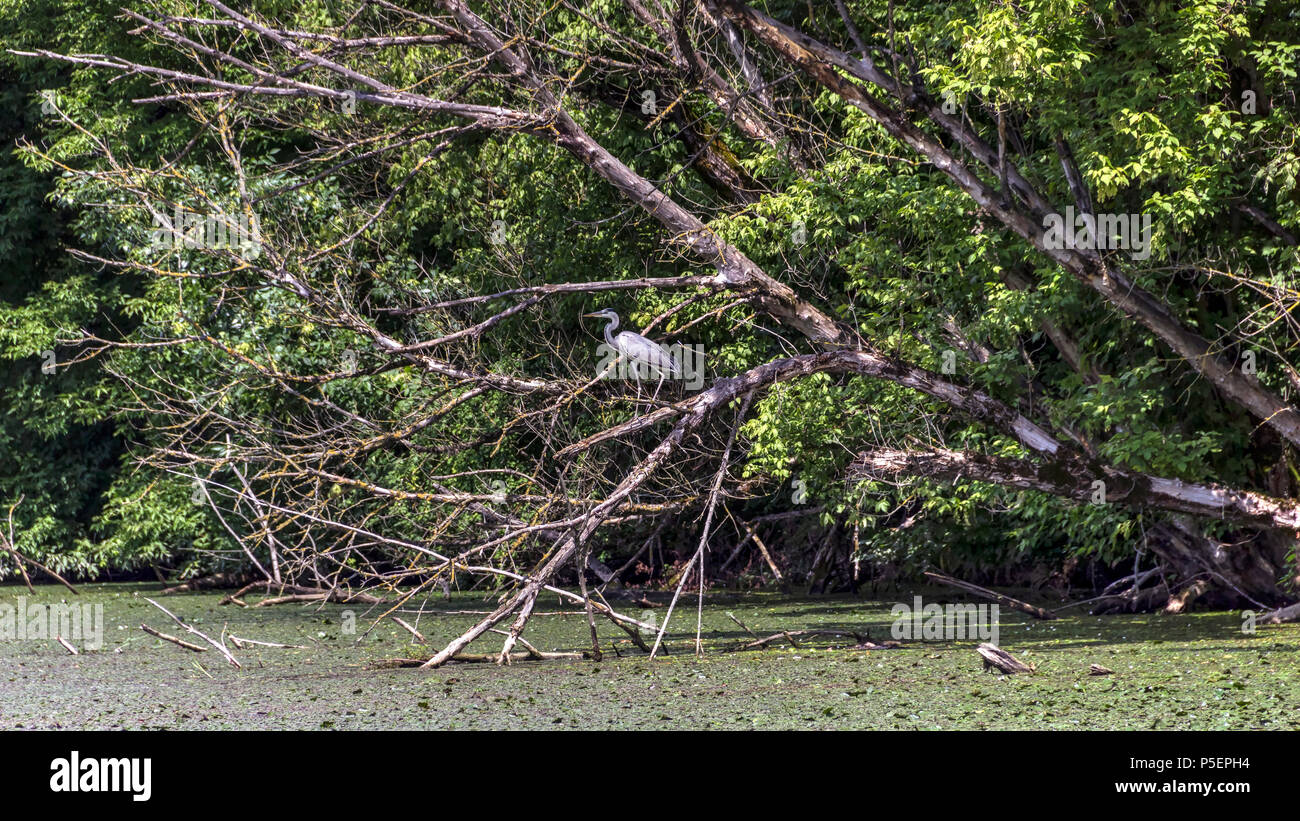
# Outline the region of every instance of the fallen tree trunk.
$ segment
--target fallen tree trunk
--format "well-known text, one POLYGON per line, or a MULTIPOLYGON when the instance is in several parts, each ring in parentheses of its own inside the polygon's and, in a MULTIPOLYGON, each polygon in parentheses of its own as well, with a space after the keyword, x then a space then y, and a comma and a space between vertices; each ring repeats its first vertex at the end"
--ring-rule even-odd
POLYGON ((1167 613, 1183 613, 1194 601, 1203 600, 1207 605, 1222 607, 1248 606, 1261 610, 1268 610, 1294 601, 1277 583, 1287 572, 1287 544, 1268 531, 1244 534, 1230 534, 1223 539, 1208 536, 1198 523, 1188 517, 1176 516, 1147 529, 1145 545, 1177 582, 1164 605, 1167 613))
POLYGON ((1126 582, 1129 586, 1124 590, 1135 590, 1140 589, 1145 582, 1153 576, 1161 572, 1163 567, 1157 566, 1144 571, 1131 574, 1113 582, 1103 589, 1102 594, 1104 596, 1114 593, 1124 587, 1126 582))
POLYGON ((267 581, 254 582, 223 598, 218 604, 233 603, 240 606, 262 607, 285 603, 305 601, 323 601, 340 603, 382 604, 386 601, 368 593, 353 593, 344 591, 283 584, 267 581), (273 588, 276 593, 282 594, 248 605, 241 599, 247 592, 258 587, 263 587, 269 595, 273 588))
POLYGON ((961 589, 984 598, 989 599, 1015 610, 1026 613, 1039 620, 1048 620, 1057 619, 1056 615, 1051 612, 994 591, 935 572, 927 571, 923 574, 932 580, 961 589))
POLYGON ((161 593, 165 595, 203 590, 234 587, 246 584, 253 574, 246 571, 239 571, 235 572, 219 572, 196 578, 184 583, 163 589, 161 593))
POLYGON ((1120 606, 1141 601, 1141 610, 1164 605, 1172 613, 1182 612, 1198 597, 1218 606, 1234 606, 1242 602, 1263 610, 1293 601, 1277 582, 1287 571, 1286 552, 1293 539, 1280 537, 1300 530, 1300 501, 1210 484, 1196 484, 1152 476, 1071 457, 1040 452, 1035 460, 991 456, 942 449, 914 450, 879 449, 861 454, 850 470, 864 480, 904 476, 950 480, 969 479, 1006 487, 1039 491, 1083 503, 1095 503, 1099 492, 1103 502, 1161 510, 1175 514, 1146 530, 1145 547, 1155 555, 1170 578, 1170 593, 1161 601, 1154 600, 1151 590, 1133 590, 1113 600, 1120 606), (1191 516, 1234 521, 1245 527, 1225 542, 1207 537, 1191 516))
POLYGON ((1261 619, 1262 623, 1269 624, 1278 624, 1300 620, 1300 604, 1297 604, 1275 610, 1267 614, 1261 619))
POLYGON ((830 629, 808 629, 806 630, 781 631, 745 644, 736 649, 743 650, 762 648, 775 641, 784 640, 788 641, 796 650, 800 647, 795 638, 811 638, 822 635, 845 637, 852 637, 859 645, 866 644, 863 634, 853 631, 830 629))
POLYGON ((1208 483, 1199 484, 1139 473, 1040 450, 1042 462, 935 448, 927 450, 878 449, 861 454, 851 469, 863 479, 897 476, 950 479, 967 478, 1013 488, 1035 490, 1089 504, 1101 493, 1102 503, 1154 508, 1166 511, 1234 521, 1246 526, 1300 530, 1300 502, 1208 483))

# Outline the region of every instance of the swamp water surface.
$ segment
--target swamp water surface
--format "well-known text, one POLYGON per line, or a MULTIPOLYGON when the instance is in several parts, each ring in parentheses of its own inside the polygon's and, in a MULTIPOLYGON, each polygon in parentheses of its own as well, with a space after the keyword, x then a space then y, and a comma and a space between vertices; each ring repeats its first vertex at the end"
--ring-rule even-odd
MULTIPOLYGON (((1300 729, 1300 625, 1259 626, 1254 634, 1243 633, 1241 613, 1074 615, 1046 623, 1003 609, 999 645, 1038 668, 1035 675, 1006 676, 984 671, 972 641, 909 641, 897 650, 850 650, 851 638, 821 637, 757 651, 727 652, 752 639, 728 614, 762 637, 781 630, 842 629, 869 635, 876 643, 890 638, 892 604, 912 601, 910 592, 881 601, 840 595, 806 598, 764 593, 706 595, 703 613, 704 657, 693 655, 696 600, 684 596, 673 616, 670 655, 650 661, 611 622, 597 621, 605 660, 551 660, 510 665, 454 664, 435 670, 376 668, 383 659, 426 656, 467 627, 497 600, 469 593, 437 600, 424 615, 404 614, 431 642, 423 648, 404 629, 387 620, 359 640, 374 618, 365 605, 286 604, 259 609, 217 605, 227 590, 159 597, 154 583, 109 583, 82 585, 79 597, 58 586, 38 586, 35 597, 19 586, 0 586, 0 604, 103 604, 104 647, 73 656, 52 640, 0 641, 0 729, 468 729, 472 728, 677 729, 727 728, 796 729, 1300 729), (244 668, 236 671, 214 651, 197 654, 143 633, 140 623, 201 644, 141 597, 150 595, 194 627, 216 638, 224 631, 249 639, 303 645, 305 649, 250 647, 234 651, 244 668), (1090 663, 1112 669, 1113 676, 1089 676, 1090 663), (346 634, 352 610, 356 633, 346 634)), ((580 650, 588 647, 586 615, 544 596, 524 636, 540 650, 580 650)), ((490 653, 500 647, 501 636, 488 634, 469 649, 490 653)), ((619 611, 649 620, 641 606, 613 601, 619 611)))

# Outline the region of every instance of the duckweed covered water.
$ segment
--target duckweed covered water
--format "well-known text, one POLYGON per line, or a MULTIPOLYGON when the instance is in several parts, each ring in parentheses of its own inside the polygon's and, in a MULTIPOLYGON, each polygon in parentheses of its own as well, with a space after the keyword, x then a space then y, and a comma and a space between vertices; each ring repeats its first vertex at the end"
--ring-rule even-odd
MULTIPOLYGON (((41 586, 33 598, 22 587, 0 587, 0 602, 103 604, 104 647, 73 656, 51 640, 0 642, 0 729, 406 729, 535 728, 990 729, 1300 729, 1300 625, 1260 626, 1254 634, 1243 634, 1241 614, 1072 616, 1046 623, 1003 610, 999 645, 1037 667, 1037 674, 1008 677, 984 671, 971 641, 906 643, 901 649, 867 651, 827 648, 850 640, 824 638, 752 652, 725 652, 751 637, 726 615, 732 613, 760 636, 787 629, 840 628, 867 634, 876 642, 889 638, 890 606, 910 594, 874 601, 848 596, 802 598, 771 594, 709 594, 703 611, 704 658, 694 656, 695 596, 675 612, 670 655, 651 662, 608 621, 598 622, 605 660, 525 662, 506 667, 461 663, 434 670, 374 668, 384 658, 425 656, 474 622, 475 615, 458 611, 491 609, 496 600, 463 593, 422 615, 404 614, 431 642, 423 648, 403 629, 387 620, 359 640, 375 616, 364 605, 294 604, 254 609, 218 605, 224 591, 161 597, 162 604, 205 633, 305 645, 306 649, 249 648, 235 651, 244 668, 236 671, 214 652, 195 654, 142 633, 141 622, 197 642, 139 596, 156 597, 156 584, 86 584, 77 598, 59 586, 41 586), (1112 669, 1114 676, 1088 676, 1093 663, 1112 669), (349 609, 355 614, 356 634, 347 635, 349 609)), ((542 650, 581 650, 587 646, 586 616, 551 599, 541 601, 525 637, 542 650)), ((500 635, 474 643, 470 650, 489 653, 500 647, 500 635)), ((642 615, 639 606, 615 602, 625 613, 642 615)))

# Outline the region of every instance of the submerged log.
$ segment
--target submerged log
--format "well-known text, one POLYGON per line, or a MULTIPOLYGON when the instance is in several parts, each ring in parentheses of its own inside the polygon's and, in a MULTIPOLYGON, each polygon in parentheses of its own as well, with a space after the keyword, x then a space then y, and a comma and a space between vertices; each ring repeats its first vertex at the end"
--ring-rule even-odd
POLYGON ((991 668, 996 668, 1005 674, 1032 673, 1036 669, 1031 665, 1025 664, 1006 652, 989 643, 983 643, 977 646, 977 651, 982 658, 985 671, 991 668))
POLYGON ((296 649, 310 649, 306 646, 302 645, 295 645, 249 639, 236 636, 232 634, 228 637, 234 645, 239 649, 243 649, 246 645, 273 648, 296 649))
MULTIPOLYGON (((590 659, 589 650, 581 652, 515 652, 510 654, 510 661, 535 661, 559 659, 590 659)), ((501 663, 500 653, 460 653, 450 659, 446 663, 501 663)), ((393 668, 418 668, 427 664, 428 658, 394 658, 377 661, 373 666, 378 669, 393 668)))
POLYGON ((235 587, 245 584, 252 575, 246 571, 237 572, 219 572, 196 578, 187 582, 167 588, 160 592, 165 595, 220 588, 235 587))
POLYGON ((801 649, 795 638, 811 638, 822 635, 842 637, 851 637, 861 645, 865 642, 863 634, 853 631, 833 629, 809 629, 805 630, 781 631, 745 644, 737 649, 742 650, 760 649, 765 647, 773 642, 783 640, 787 641, 796 649, 801 649))
POLYGON ((219 603, 223 605, 233 603, 242 607, 263 607, 286 603, 315 601, 339 603, 384 604, 384 600, 370 594, 358 592, 354 593, 337 589, 314 588, 297 585, 258 581, 245 586, 239 590, 223 598, 219 603), (256 587, 264 587, 267 595, 274 591, 277 595, 249 605, 243 601, 243 596, 256 587))
POLYGON ((898 649, 902 646, 900 642, 892 640, 887 640, 882 643, 877 643, 869 640, 849 648, 853 650, 885 650, 898 649))

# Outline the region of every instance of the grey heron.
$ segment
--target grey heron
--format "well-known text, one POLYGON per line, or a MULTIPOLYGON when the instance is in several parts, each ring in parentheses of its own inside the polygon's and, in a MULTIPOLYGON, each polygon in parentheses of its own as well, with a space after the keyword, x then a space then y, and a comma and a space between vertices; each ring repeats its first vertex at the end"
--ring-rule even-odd
POLYGON ((642 335, 629 331, 624 331, 614 334, 620 322, 618 314, 609 308, 582 315, 586 317, 607 319, 607 323, 604 329, 604 339, 611 348, 618 352, 621 358, 632 364, 639 385, 640 365, 645 365, 659 373, 660 387, 665 377, 680 377, 682 373, 680 364, 666 348, 642 335))

